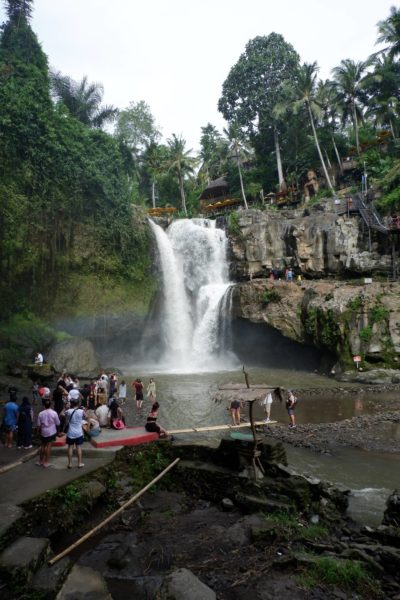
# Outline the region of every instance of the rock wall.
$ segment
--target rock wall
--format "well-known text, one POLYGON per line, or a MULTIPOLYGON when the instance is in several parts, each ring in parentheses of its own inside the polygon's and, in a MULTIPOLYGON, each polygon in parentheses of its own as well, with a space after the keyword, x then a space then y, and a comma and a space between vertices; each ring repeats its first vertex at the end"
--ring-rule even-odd
POLYGON ((332 274, 344 277, 356 274, 369 274, 377 271, 387 273, 391 272, 391 248, 388 236, 367 228, 358 216, 337 215, 331 200, 327 200, 322 204, 309 209, 293 211, 259 210, 242 211, 231 214, 229 224, 232 270, 232 276, 236 279, 242 279, 263 276, 272 268, 282 269, 289 265, 307 276, 320 277, 332 274))
POLYGON ((353 365, 353 356, 361 355, 364 366, 375 365, 390 368, 398 368, 400 353, 400 283, 374 283, 365 285, 330 281, 307 281, 288 283, 284 281, 270 281, 266 279, 254 279, 247 282, 238 284, 233 291, 233 318, 246 319, 254 323, 264 323, 276 329, 289 339, 316 347, 330 354, 342 367, 353 365))

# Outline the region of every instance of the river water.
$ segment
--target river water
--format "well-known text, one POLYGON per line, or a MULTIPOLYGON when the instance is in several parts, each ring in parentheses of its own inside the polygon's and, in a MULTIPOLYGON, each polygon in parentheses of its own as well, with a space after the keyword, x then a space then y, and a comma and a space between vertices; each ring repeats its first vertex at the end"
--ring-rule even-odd
MULTIPOLYGON (((325 480, 351 491, 349 513, 352 517, 361 522, 375 525, 381 522, 386 499, 395 488, 400 488, 400 457, 396 455, 387 455, 353 449, 344 449, 333 455, 325 455, 287 445, 288 465, 298 472, 325 480)), ((245 388, 243 373, 239 370, 202 373, 175 373, 157 372, 157 367, 141 365, 134 370, 131 366, 123 365, 124 374, 131 373, 132 379, 139 375, 146 386, 149 377, 154 377, 157 385, 157 398, 160 403, 159 423, 169 429, 197 427, 230 423, 230 415, 225 404, 214 400, 220 385, 231 383, 242 383, 245 388)), ((346 385, 342 394, 332 394, 329 390, 332 386, 332 379, 315 373, 281 369, 247 368, 251 384, 262 384, 298 388, 320 388, 322 393, 304 397, 298 407, 296 417, 298 423, 311 423, 334 422, 381 410, 387 400, 393 400, 393 394, 345 393, 346 385)), ((222 439, 227 432, 180 434, 179 439, 198 441, 222 439)), ((287 416, 284 405, 274 402, 271 417, 281 423, 287 423, 287 416)), ((400 437, 400 427, 392 427, 387 435, 400 437)), ((262 410, 257 406, 255 416, 261 418, 262 410)))

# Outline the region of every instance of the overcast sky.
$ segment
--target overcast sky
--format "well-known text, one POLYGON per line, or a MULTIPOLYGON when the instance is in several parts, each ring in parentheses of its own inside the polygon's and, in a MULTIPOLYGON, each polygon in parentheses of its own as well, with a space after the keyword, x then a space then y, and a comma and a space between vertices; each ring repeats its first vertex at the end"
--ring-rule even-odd
MULTIPOLYGON (((201 127, 210 122, 222 130, 224 123, 216 108, 223 82, 250 39, 273 32, 281 33, 287 42, 291 43, 305 62, 318 61, 321 77, 328 78, 331 70, 346 58, 363 60, 376 50, 377 22, 388 17, 392 0, 197 0, 70 0, 35 0, 32 25, 53 68, 78 80, 87 75, 90 81, 100 81, 105 87, 105 102, 124 109, 131 101, 147 101, 165 139, 175 133, 184 137, 191 148, 198 148, 201 127)), ((0 22, 5 18, 4 10, 0 7, 0 22)))

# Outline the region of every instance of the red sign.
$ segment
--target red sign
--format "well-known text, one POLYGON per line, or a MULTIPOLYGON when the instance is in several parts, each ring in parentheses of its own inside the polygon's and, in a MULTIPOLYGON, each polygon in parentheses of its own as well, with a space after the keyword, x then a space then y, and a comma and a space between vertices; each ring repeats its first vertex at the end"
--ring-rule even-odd
POLYGON ((353 356, 353 361, 356 362, 361 362, 361 356, 357 355, 358 356, 353 356))

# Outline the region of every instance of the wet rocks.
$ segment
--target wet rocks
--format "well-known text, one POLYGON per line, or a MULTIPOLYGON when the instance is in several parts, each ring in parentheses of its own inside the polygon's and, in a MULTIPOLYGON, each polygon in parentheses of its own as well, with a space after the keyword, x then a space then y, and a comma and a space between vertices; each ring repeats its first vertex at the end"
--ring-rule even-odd
POLYGON ((0 572, 3 577, 7 579, 24 581, 31 579, 33 573, 41 563, 49 551, 50 541, 46 538, 33 538, 24 536, 17 539, 0 554, 0 572))
POLYGON ((93 569, 86 567, 75 565, 72 569, 55 600, 92 600, 94 597, 97 600, 113 600, 109 592, 105 581, 101 574, 93 569))
POLYGON ((384 514, 383 524, 395 527, 400 527, 400 494, 399 490, 394 490, 394 491, 387 500, 386 507, 384 514))
POLYGON ((192 572, 185 568, 181 568, 173 572, 167 577, 162 586, 160 592, 160 600, 186 600, 190 597, 190 600, 216 600, 216 596, 215 592, 197 578, 192 572))

